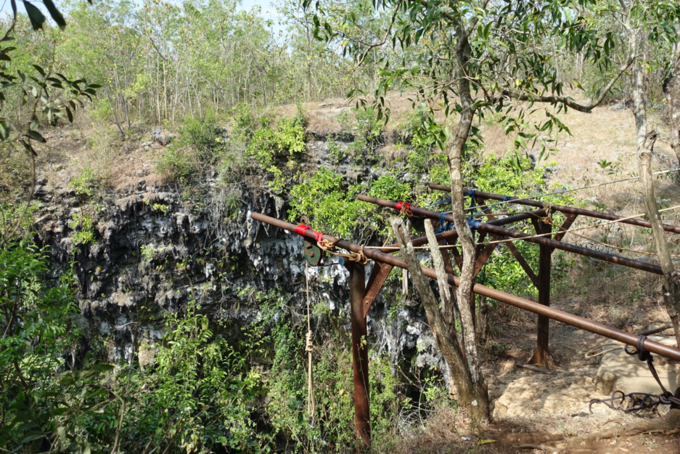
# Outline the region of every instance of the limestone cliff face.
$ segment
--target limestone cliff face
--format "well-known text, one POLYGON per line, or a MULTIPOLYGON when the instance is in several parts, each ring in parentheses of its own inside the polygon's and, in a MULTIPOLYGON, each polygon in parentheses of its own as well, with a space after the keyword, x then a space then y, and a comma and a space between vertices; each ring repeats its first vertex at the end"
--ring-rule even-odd
MULTIPOLYGON (((136 357, 142 362, 149 356, 149 346, 163 334, 163 312, 173 312, 195 299, 214 321, 227 319, 238 324, 253 322, 260 314, 257 295, 277 293, 295 313, 305 313, 303 241, 299 236, 252 220, 249 213, 258 212, 282 219, 287 217, 288 203, 267 189, 262 179, 252 177, 225 185, 214 171, 205 175, 189 196, 174 186, 154 187, 140 180, 136 191, 110 191, 97 203, 81 201, 65 182, 40 181, 35 194, 43 203, 35 218, 34 226, 39 243, 49 248, 55 267, 64 268, 73 264, 78 280, 78 298, 84 328, 93 335, 99 333, 109 340, 109 357, 111 361, 136 357), (77 244, 85 216, 91 220, 96 240, 90 244, 77 244)), ((397 284, 384 288, 369 315, 369 336, 375 352, 388 352, 394 363, 400 355, 420 365, 446 366, 435 348, 431 333, 417 301, 407 301, 395 311, 394 301, 399 290, 397 284)), ((349 305, 348 272, 340 265, 309 269, 313 304, 322 304, 344 316, 349 331, 349 305)), ((330 165, 327 143, 318 137, 308 143, 307 169, 330 165)), ((335 168, 351 179, 371 178, 371 170, 359 171, 346 164, 335 168)), ((324 328, 324 320, 319 318, 317 331, 324 328)))

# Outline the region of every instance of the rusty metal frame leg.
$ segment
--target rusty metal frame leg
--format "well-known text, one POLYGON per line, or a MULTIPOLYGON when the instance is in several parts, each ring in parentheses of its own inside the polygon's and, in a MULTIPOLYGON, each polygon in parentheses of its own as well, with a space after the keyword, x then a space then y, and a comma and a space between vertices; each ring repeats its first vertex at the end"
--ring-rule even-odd
POLYGON ((561 241, 577 217, 578 215, 574 214, 562 213, 566 219, 559 228, 558 231, 554 237, 554 240, 561 241))
POLYGON ((457 247, 453 247, 448 250, 450 250, 459 269, 460 270, 462 270, 463 262, 462 256, 459 251, 457 247))
MULTIPOLYGON (((487 244, 484 248, 478 255, 475 265, 473 276, 474 279, 479 273, 484 265, 488 260, 493 252, 501 243, 493 243, 491 244, 487 244)), ((499 235, 491 235, 491 242, 499 240, 503 238, 499 235)))
POLYGON ((371 439, 371 423, 370 416, 368 355, 367 336, 367 327, 363 301, 366 293, 365 282, 365 269, 364 265, 353 263, 346 266, 350 272, 349 280, 350 288, 351 322, 352 352, 353 360, 354 399, 355 413, 355 429, 357 440, 362 447, 366 448, 370 447, 371 439))
POLYGON ((539 288, 539 278, 531 268, 519 251, 513 243, 514 242, 506 242, 505 244, 523 269, 532 282, 536 288, 539 288))
MULTIPOLYGON (((549 343, 549 328, 550 318, 539 314, 537 322, 537 345, 529 364, 534 364, 546 369, 548 369, 549 343)), ((538 287, 539 295, 538 302, 545 306, 550 306, 551 257, 552 251, 550 247, 541 245, 539 259, 539 283, 538 287)), ((539 233, 547 233, 552 232, 552 226, 543 222, 539 222, 539 233)))
POLYGON ((362 301, 364 319, 366 317, 374 301, 378 295, 391 271, 394 266, 384 263, 374 262, 374 266, 366 286, 367 289, 364 297, 362 301))

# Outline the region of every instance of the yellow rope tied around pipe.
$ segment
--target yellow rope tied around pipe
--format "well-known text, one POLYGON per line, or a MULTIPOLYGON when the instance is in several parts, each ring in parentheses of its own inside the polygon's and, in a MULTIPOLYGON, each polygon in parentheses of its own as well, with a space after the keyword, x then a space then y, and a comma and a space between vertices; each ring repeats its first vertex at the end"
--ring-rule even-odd
POLYGON ((312 355, 313 347, 311 325, 311 317, 309 293, 308 261, 305 261, 306 288, 307 310, 307 324, 308 330, 306 336, 305 350, 307 351, 308 355, 308 413, 310 426, 314 427, 315 402, 314 397, 313 382, 312 355))
POLYGON ((359 252, 347 254, 334 251, 336 243, 342 239, 337 239, 333 241, 323 239, 319 241, 318 240, 317 244, 319 248, 332 255, 333 255, 348 259, 351 263, 352 262, 358 263, 364 265, 368 262, 368 259, 364 253, 364 245, 361 245, 361 249, 359 252))

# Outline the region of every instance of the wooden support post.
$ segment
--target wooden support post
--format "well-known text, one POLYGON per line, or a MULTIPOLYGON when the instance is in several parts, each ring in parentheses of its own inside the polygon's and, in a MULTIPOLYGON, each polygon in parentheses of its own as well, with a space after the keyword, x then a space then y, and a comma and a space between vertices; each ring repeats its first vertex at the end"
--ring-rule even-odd
MULTIPOLYGON (((550 306, 550 294, 551 262, 552 248, 545 245, 540 245, 538 285, 539 297, 538 302, 545 306, 550 306)), ((538 315, 537 328, 537 346, 529 363, 548 369, 549 343, 549 328, 550 318, 543 315, 538 315)), ((538 228, 537 234, 552 232, 552 226, 541 221, 536 224, 538 228)))
POLYGON ((352 349, 353 361, 354 395, 355 417, 355 429, 357 440, 359 444, 358 450, 370 447, 371 439, 369 392, 367 329, 363 300, 366 293, 365 282, 365 265, 350 263, 346 265, 350 274, 349 280, 350 288, 352 349))

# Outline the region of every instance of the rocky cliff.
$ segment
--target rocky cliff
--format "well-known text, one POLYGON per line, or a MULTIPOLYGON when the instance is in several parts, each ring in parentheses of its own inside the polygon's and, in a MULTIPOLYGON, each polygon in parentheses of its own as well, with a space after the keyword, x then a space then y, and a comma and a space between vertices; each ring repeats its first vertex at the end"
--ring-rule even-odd
MULTIPOLYGON (((148 361, 148 346, 159 340, 163 332, 163 313, 178 311, 193 299, 216 321, 224 320, 243 325, 260 317, 259 296, 265 294, 283 298, 290 309, 297 314, 305 313, 303 241, 298 236, 252 220, 249 213, 258 212, 282 219, 286 218, 288 206, 285 200, 269 191, 259 175, 225 185, 216 171, 210 170, 191 191, 171 185, 147 184, 141 171, 137 188, 106 191, 98 201, 84 200, 71 189, 67 178, 41 177, 34 194, 43 203, 35 215, 35 228, 39 244, 47 246, 57 269, 73 265, 77 278, 78 298, 83 324, 90 336, 107 339, 109 361, 138 358, 142 365, 148 361), (93 235, 89 242, 82 236, 89 230, 93 235)), ((418 302, 409 300, 395 308, 398 283, 384 288, 369 314, 369 339, 375 353, 389 352, 393 365, 401 354, 420 365, 446 366, 435 350, 432 337, 418 302)), ((339 265, 309 269, 313 304, 321 304, 341 315, 349 331, 349 305, 348 272, 339 265)), ((304 164, 307 171, 331 164, 326 138, 311 134, 304 164)), ((375 177, 369 169, 361 170, 342 162, 336 169, 353 180, 375 177)), ((328 329, 323 318, 315 318, 316 333, 328 329)))

